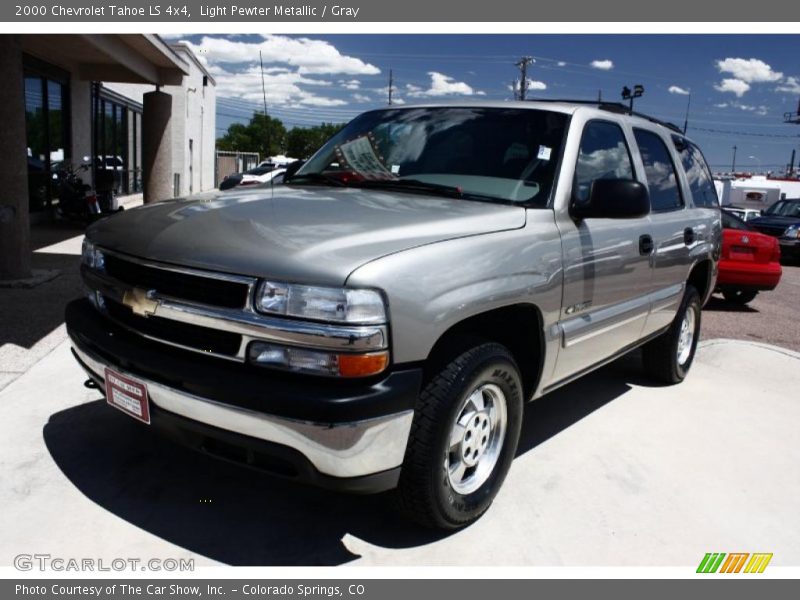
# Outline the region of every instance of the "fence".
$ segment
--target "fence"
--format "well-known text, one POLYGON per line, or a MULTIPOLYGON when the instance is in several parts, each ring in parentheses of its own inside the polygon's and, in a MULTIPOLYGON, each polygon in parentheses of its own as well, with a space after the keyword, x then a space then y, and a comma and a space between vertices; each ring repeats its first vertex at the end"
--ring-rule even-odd
POLYGON ((227 176, 233 173, 243 172, 257 166, 259 162, 259 154, 254 152, 223 151, 217 150, 215 157, 215 187, 218 187, 221 181, 227 176))

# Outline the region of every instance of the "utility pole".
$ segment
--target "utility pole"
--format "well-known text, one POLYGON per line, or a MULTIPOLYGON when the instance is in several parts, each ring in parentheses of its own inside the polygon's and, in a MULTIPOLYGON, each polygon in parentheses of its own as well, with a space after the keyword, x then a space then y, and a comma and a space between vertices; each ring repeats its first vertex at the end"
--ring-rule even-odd
POLYGON ((264 113, 266 117, 267 114, 267 106, 264 77, 263 62, 262 53, 260 49, 259 52, 260 66, 261 76, 262 90, 264 109, 264 113))
POLYGON ((732 168, 731 170, 734 175, 735 173, 735 166, 736 156, 737 146, 735 145, 731 148, 733 149, 732 168))
POLYGON ((687 103, 685 119, 683 130, 683 134, 685 135, 687 131, 688 127, 688 122, 690 106, 691 96, 691 92, 688 96, 687 103))
POLYGON ((520 70, 519 100, 526 101, 528 86, 527 67, 536 61, 530 56, 523 57, 515 64, 520 70))
POLYGON ((266 97, 262 53, 259 49, 260 70, 261 74, 262 92, 263 97, 265 122, 266 142, 266 146, 268 153, 270 150, 270 133, 269 120, 267 110, 267 104, 266 97))
POLYGON ((393 72, 390 68, 389 75, 388 100, 388 105, 391 106, 393 102, 393 72))

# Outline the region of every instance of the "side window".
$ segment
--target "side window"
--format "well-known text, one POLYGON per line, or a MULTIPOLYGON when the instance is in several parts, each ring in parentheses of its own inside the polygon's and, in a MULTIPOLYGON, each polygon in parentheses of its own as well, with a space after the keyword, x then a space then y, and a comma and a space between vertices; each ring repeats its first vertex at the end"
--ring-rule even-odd
POLYGON ((733 215, 723 210, 721 214, 722 227, 726 229, 734 229, 748 231, 752 229, 751 227, 747 225, 744 221, 733 215))
POLYGON ((573 197, 576 202, 587 201, 592 182, 597 179, 633 179, 633 170, 629 151, 622 130, 617 124, 606 121, 590 121, 585 127, 582 135, 579 153, 575 171, 575 179, 573 189, 573 197))
POLYGON ((673 136, 673 142, 680 155, 682 165, 686 174, 695 207, 718 207, 718 197, 711 173, 701 152, 697 146, 678 136, 673 136))
POLYGON ((634 129, 634 134, 644 165, 646 178, 650 196, 651 207, 654 212, 673 210, 683 207, 683 203, 678 184, 674 165, 666 145, 659 135, 649 131, 640 129, 634 129))

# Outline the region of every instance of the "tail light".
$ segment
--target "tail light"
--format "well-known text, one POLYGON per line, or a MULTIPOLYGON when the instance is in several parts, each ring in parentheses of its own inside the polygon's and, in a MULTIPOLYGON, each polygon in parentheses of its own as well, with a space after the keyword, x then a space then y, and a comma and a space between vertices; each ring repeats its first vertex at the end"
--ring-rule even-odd
POLYGON ((775 238, 770 238, 773 243, 771 262, 780 262, 781 254, 779 241, 775 238))

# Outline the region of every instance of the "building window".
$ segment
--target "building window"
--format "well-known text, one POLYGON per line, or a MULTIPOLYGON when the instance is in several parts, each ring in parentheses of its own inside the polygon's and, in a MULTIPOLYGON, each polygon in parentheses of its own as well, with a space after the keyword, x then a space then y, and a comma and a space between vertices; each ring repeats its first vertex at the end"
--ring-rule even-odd
POLYGON ((99 190, 111 187, 117 195, 142 192, 141 164, 141 105, 103 88, 100 84, 95 84, 93 95, 94 116, 95 184, 99 190))
POLYGON ((29 199, 29 211, 38 211, 49 209, 58 195, 58 172, 70 158, 70 142, 69 81, 68 74, 53 66, 27 56, 24 59, 24 91, 25 97, 27 152, 29 199))

